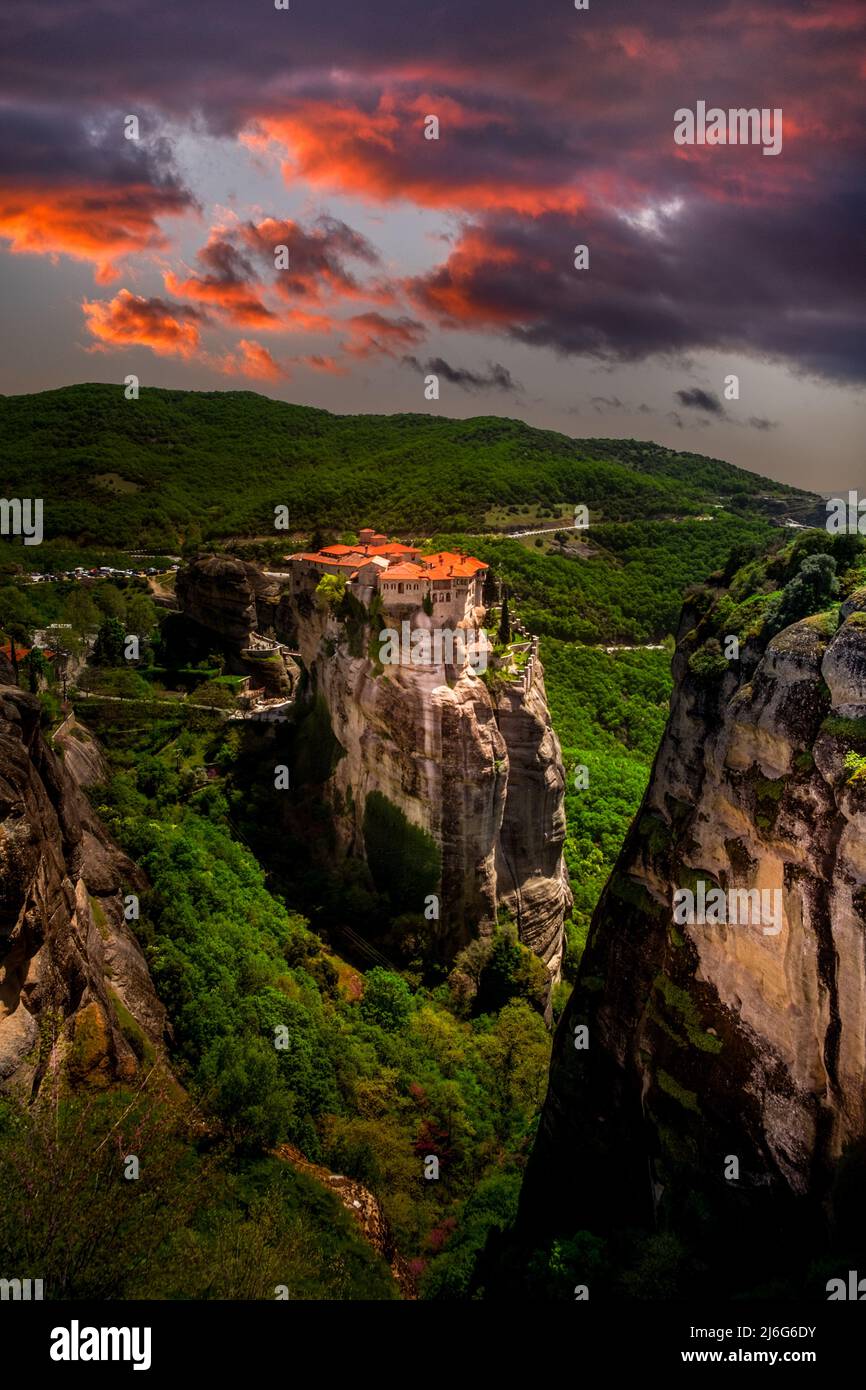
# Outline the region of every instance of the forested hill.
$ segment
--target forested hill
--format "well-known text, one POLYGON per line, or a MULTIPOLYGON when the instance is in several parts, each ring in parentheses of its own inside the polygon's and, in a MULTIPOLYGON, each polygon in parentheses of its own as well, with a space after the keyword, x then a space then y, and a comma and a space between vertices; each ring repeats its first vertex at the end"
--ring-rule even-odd
POLYGON ((718 501, 746 515, 778 511, 814 521, 820 499, 715 460, 635 440, 574 439, 511 419, 488 417, 458 420, 432 414, 336 416, 322 410, 275 401, 252 392, 196 392, 144 389, 138 401, 126 400, 122 385, 83 384, 43 393, 0 398, 0 468, 5 496, 41 496, 45 501, 45 534, 48 539, 74 538, 79 544, 160 546, 272 530, 275 504, 288 504, 293 528, 356 526, 364 520, 393 531, 470 530, 484 528, 490 508, 532 503, 568 512, 577 502, 589 506, 595 521, 695 515, 718 501))

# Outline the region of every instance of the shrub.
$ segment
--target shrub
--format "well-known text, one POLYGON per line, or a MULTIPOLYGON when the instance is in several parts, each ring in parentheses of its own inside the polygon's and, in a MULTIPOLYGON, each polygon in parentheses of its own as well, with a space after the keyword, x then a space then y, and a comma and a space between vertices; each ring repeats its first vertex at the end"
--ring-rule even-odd
POLYGON ((846 755, 844 762, 844 766, 849 771, 848 781, 866 781, 866 756, 863 756, 853 751, 849 751, 846 755))
POLYGON ((821 553, 807 556, 803 561, 797 573, 785 586, 777 602, 767 612, 764 628, 765 635, 769 638, 794 623, 827 607, 832 599, 839 593, 839 583, 836 577, 836 561, 829 555, 821 553))
POLYGON ((710 638, 688 658, 688 667, 693 676, 703 684, 710 684, 721 680, 727 673, 730 665, 721 650, 721 646, 717 639, 710 638))
POLYGON ((117 616, 107 616, 99 627, 92 658, 97 665, 106 666, 120 666, 124 659, 125 633, 123 625, 117 616))
POLYGON ((523 998, 539 1009, 544 1009, 549 989, 549 976, 542 962, 526 947, 519 942, 515 928, 509 925, 503 928, 494 938, 489 959, 480 972, 475 1006, 478 1013, 496 1013, 514 998, 523 998))
POLYGON ((346 578, 342 575, 323 574, 316 588, 314 597, 316 605, 320 612, 330 611, 335 612, 342 601, 346 588, 346 578))
POLYGON ((363 997, 361 1003, 361 1013, 366 1021, 377 1024, 388 1032, 397 1032, 405 1025, 412 1008, 412 995, 405 981, 398 975, 379 967, 375 967, 366 973, 363 997))

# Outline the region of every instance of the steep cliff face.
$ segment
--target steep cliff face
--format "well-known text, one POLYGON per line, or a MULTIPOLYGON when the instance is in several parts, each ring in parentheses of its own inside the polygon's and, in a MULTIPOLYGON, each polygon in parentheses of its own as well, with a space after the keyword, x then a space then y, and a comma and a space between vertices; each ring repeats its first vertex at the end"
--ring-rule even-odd
MULTIPOLYGON (((340 752, 326 790, 342 851, 363 857, 365 812, 369 795, 377 791, 435 841, 441 854, 440 916, 429 923, 445 957, 451 957, 476 935, 493 933, 500 908, 516 922, 520 939, 545 961, 553 978, 558 977, 563 947, 563 919, 571 900, 562 856, 565 828, 563 805, 564 776, 559 745, 550 721, 541 667, 536 661, 529 686, 508 685, 494 694, 471 669, 446 672, 444 667, 395 666, 384 673, 367 652, 370 629, 349 636, 346 624, 316 605, 310 592, 274 594, 264 577, 253 583, 238 562, 222 562, 222 583, 231 590, 229 612, 250 612, 258 630, 297 644, 313 690, 323 697, 340 752)), ((206 602, 196 595, 210 591, 215 573, 212 560, 193 564, 179 592, 186 611, 217 623, 218 596, 206 602)))
POLYGON ((313 623, 301 623, 306 659, 330 712, 332 731, 345 752, 333 772, 331 794, 345 845, 361 852, 366 801, 371 791, 379 792, 436 841, 442 853, 440 920, 434 928, 449 956, 475 936, 492 932, 501 908, 517 923, 519 938, 546 962, 554 976, 558 976, 562 952, 562 923, 570 898, 562 862, 564 777, 559 746, 550 723, 541 668, 537 665, 529 692, 510 687, 495 699, 478 676, 468 668, 449 683, 442 668, 396 667, 383 677, 367 657, 353 658, 342 644, 327 653, 313 623))
POLYGON ((523 1221, 549 1231, 672 1222, 678 1228, 709 1222, 750 1239, 784 1240, 784 1209, 821 1224, 837 1161, 866 1136, 866 833, 866 675, 866 604, 861 591, 836 612, 806 617, 767 641, 746 630, 740 660, 724 661, 706 640, 730 632, 732 603, 719 592, 683 613, 670 718, 646 797, 594 916, 575 991, 558 1029, 547 1100, 524 1191, 523 1221), (720 914, 674 912, 674 894, 687 888, 697 896, 701 885, 727 894, 720 914), (765 890, 764 912, 732 908, 732 890, 765 890))
POLYGON ((78 788, 87 788, 106 781, 110 775, 108 763, 100 744, 72 713, 64 721, 53 737, 54 750, 60 750, 64 767, 78 788))
MULTIPOLYGON (((124 918, 123 896, 140 887, 138 870, 104 834, 64 762, 46 744, 39 729, 39 701, 15 688, 3 686, 0 690, 0 1088, 34 1096, 49 1071, 62 1064, 70 1080, 100 1085, 135 1076, 145 1055, 161 1047, 166 1017, 153 989, 146 963, 124 918)), ((79 759, 82 769, 92 768, 92 759, 79 759)))
POLYGON ((520 938, 547 963, 553 974, 558 975, 563 949, 562 923, 572 903, 562 851, 565 838, 564 777, 560 745, 552 726, 540 662, 535 660, 527 688, 506 686, 496 699, 496 720, 507 750, 508 770, 505 806, 496 846, 497 889, 500 902, 518 924, 520 938))

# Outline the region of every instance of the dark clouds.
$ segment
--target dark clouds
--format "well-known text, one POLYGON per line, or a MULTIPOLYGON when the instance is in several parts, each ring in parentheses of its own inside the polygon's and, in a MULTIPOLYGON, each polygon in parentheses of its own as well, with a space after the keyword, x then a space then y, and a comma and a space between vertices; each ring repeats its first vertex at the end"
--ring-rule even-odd
POLYGON ((725 413, 721 400, 715 393, 706 391, 700 388, 678 390, 675 394, 682 406, 699 410, 722 417, 725 413))
POLYGON ((92 263, 101 283, 117 277, 116 263, 125 256, 166 248, 170 243, 159 221, 196 209, 196 200, 176 173, 170 143, 163 137, 127 141, 123 135, 123 120, 117 113, 99 122, 88 123, 83 114, 59 110, 17 110, 0 108, 0 234, 16 252, 56 255, 60 252, 92 263))
POLYGON ((420 322, 407 316, 390 318, 375 311, 352 316, 339 324, 339 328, 348 330, 349 338, 342 345, 347 353, 360 358, 375 356, 396 357, 400 351, 423 341, 426 335, 425 326, 420 322))
POLYGON ((499 363, 488 363, 486 372, 479 372, 453 366, 441 357, 433 357, 423 364, 415 357, 410 355, 404 358, 405 363, 424 375, 433 374, 465 391, 472 393, 481 391, 496 390, 508 393, 515 393, 522 390, 520 383, 516 382, 506 367, 499 363))
POLYGON ((0 107, 0 178, 5 186, 44 184, 54 187, 77 186, 83 184, 122 186, 147 184, 191 201, 193 196, 184 188, 176 171, 170 140, 159 132, 162 123, 157 116, 143 122, 139 140, 124 137, 124 115, 121 111, 103 112, 88 120, 84 111, 50 106, 31 108, 0 107), (148 124, 156 128, 157 134, 147 134, 148 124))
MULTIPOLYGON (((491 214, 468 225, 444 264, 406 287, 415 304, 447 326, 496 328, 526 344, 551 348, 562 355, 584 355, 612 362, 637 361, 655 355, 678 356, 701 349, 735 352, 766 360, 785 361, 806 372, 848 383, 866 378, 866 282, 859 256, 862 235, 828 222, 825 206, 804 201, 793 210, 780 204, 736 206, 722 202, 683 202, 648 225, 602 209, 583 215, 576 235, 574 217, 554 212, 531 218, 491 214), (574 270, 572 248, 578 241, 590 247, 590 269, 574 270)), ((866 197, 855 200, 866 224, 866 197)))
POLYGON ((278 328, 280 322, 279 317, 263 303, 258 291, 259 279, 252 264, 227 237, 217 232, 197 254, 196 260, 203 273, 183 277, 170 271, 165 274, 166 287, 174 293, 211 304, 230 322, 240 326, 255 326, 261 328, 278 328))
MULTIPOLYGON (((45 97, 82 104, 98 98, 132 110, 142 102, 188 117, 196 112, 213 125, 233 129, 256 106, 272 109, 333 76, 334 86, 377 81, 382 75, 431 84, 450 81, 455 89, 536 101, 564 110, 583 104, 588 114, 617 112, 625 129, 641 114, 672 106, 666 86, 679 77, 685 102, 713 94, 713 83, 721 82, 737 104, 773 105, 816 89, 825 99, 819 110, 836 111, 837 130, 857 119, 858 97, 842 79, 856 71, 862 58, 863 12, 854 0, 790 0, 783 5, 761 0, 729 0, 720 6, 696 6, 692 0, 672 0, 650 7, 642 0, 624 0, 578 13, 571 5, 535 6, 530 13, 523 0, 478 0, 470 6, 451 0, 435 5, 399 0, 331 0, 327 8, 294 4, 286 12, 233 0, 151 0, 145 5, 127 5, 124 0, 78 0, 48 6, 39 0, 5 0, 0 19, 0 80, 8 93, 24 103, 45 97)), ((584 127, 587 144, 595 143, 596 129, 584 127)))
MULTIPOLYGON (((682 407, 700 412, 717 420, 725 420, 726 422, 764 432, 778 428, 778 422, 763 417, 751 416, 744 422, 729 414, 717 393, 697 387, 677 390, 674 395, 682 407)), ((678 412, 670 412, 669 416, 680 429, 684 427, 682 418, 678 412)), ((700 420, 699 424, 706 425, 707 420, 700 420)))
POLYGON ((246 222, 239 230, 237 235, 246 248, 257 257, 270 274, 275 273, 275 255, 277 247, 286 247, 288 266, 274 275, 275 288, 287 299, 320 302, 327 291, 345 296, 368 297, 368 290, 378 293, 377 287, 362 287, 347 261, 357 260, 371 267, 379 264, 378 253, 366 238, 339 219, 323 216, 306 228, 297 221, 268 218, 258 223, 246 222))
POLYGON ((300 320, 306 327, 317 324, 326 332, 334 325, 328 317, 310 312, 310 307, 354 298, 391 302, 393 296, 384 279, 363 285, 346 262, 353 260, 370 267, 379 267, 379 255, 368 240, 341 220, 322 215, 307 228, 296 221, 270 217, 215 229, 206 245, 195 254, 199 272, 184 276, 169 270, 165 276, 166 287, 174 293, 212 304, 229 323, 276 332, 294 327, 283 303, 276 310, 264 302, 266 292, 300 310, 300 320))
MULTIPOLYGON (((528 7, 522 0, 428 3, 424 0, 331 1, 329 6, 294 4, 287 12, 234 0, 152 0, 138 7, 120 0, 7 0, 0 15, 0 78, 5 94, 5 179, 0 186, 0 232, 15 250, 90 259, 102 281, 114 278, 123 259, 172 250, 166 219, 194 208, 174 169, 170 144, 177 131, 207 130, 242 139, 262 158, 277 157, 288 185, 384 205, 441 208, 457 232, 445 263, 399 284, 400 268, 382 266, 368 241, 342 221, 326 217, 307 225, 243 208, 236 227, 215 226, 191 267, 166 253, 168 292, 211 307, 224 323, 247 327, 335 332, 349 357, 392 356, 422 341, 433 325, 492 332, 526 345, 609 363, 633 363, 705 351, 784 363, 798 373, 849 383, 866 378, 862 89, 866 7, 851 0, 727 0, 722 6, 696 6, 692 0, 621 0, 578 12, 569 4, 528 7), (782 155, 767 160, 757 148, 674 147, 673 112, 702 98, 725 105, 782 107, 785 133, 782 155), (391 307, 391 314, 335 321, 333 305, 349 299, 391 307), (142 142, 121 139, 125 113, 141 116, 142 142), (290 246, 290 269, 273 275, 274 242, 290 246), (573 270, 573 247, 590 247, 590 270, 573 270), (440 139, 424 140, 426 115, 440 119, 440 139)), ((330 352, 309 354, 319 371, 342 370, 330 352)), ((253 345, 237 362, 265 368, 253 345)), ((773 425, 755 414, 752 429, 773 425)))

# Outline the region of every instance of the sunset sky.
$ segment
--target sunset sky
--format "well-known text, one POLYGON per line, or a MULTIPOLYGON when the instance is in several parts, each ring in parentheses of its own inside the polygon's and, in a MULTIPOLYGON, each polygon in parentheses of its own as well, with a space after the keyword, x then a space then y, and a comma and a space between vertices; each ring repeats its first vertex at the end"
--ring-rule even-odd
POLYGON ((250 390, 338 411, 511 415, 574 435, 646 438, 711 455, 818 490, 866 486, 864 467, 866 347, 866 4, 864 0, 594 1, 582 12, 570 1, 291 0, 287 11, 266 0, 65 0, 4 0, 0 22, 0 269, 4 310, 0 391, 8 394, 137 374, 143 386, 250 390), (768 158, 759 146, 677 146, 673 113, 696 106, 783 108, 783 151, 768 158), (440 401, 424 400, 424 375, 439 374, 440 401), (740 377, 740 400, 723 399, 727 375, 740 377), (575 245, 589 246, 589 270, 574 269, 575 245), (425 139, 425 117, 439 118, 439 140, 425 139), (289 269, 275 268, 275 246, 288 247, 289 269), (140 139, 123 136, 128 115, 138 117, 140 139))

